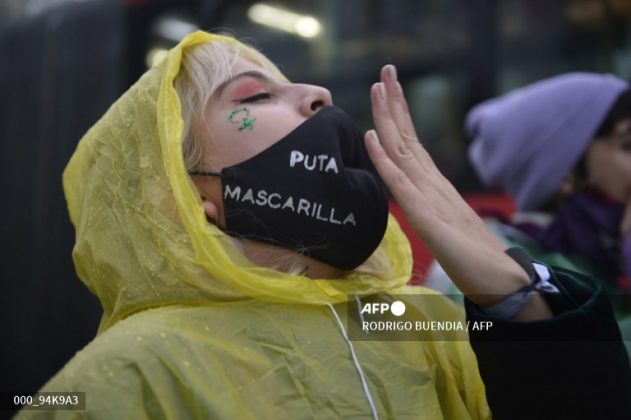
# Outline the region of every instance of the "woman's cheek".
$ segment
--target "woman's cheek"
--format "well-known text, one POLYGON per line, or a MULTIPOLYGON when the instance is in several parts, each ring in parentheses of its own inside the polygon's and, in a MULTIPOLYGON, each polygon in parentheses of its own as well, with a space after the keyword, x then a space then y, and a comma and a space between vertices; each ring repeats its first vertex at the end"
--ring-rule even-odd
POLYGON ((302 123, 305 119, 300 119, 290 113, 272 113, 270 116, 268 112, 259 112, 257 115, 255 111, 256 121, 253 133, 257 133, 260 137, 265 139, 266 143, 270 145, 275 143, 288 135, 292 131, 302 123))
POLYGON ((631 154, 619 150, 604 142, 595 142, 589 149, 587 155, 587 167, 590 184, 596 187, 614 199, 625 203, 631 196, 631 154))
POLYGON ((624 202, 631 200, 631 154, 627 151, 617 150, 612 159, 610 170, 612 173, 612 177, 611 182, 619 185, 620 195, 619 199, 624 202))

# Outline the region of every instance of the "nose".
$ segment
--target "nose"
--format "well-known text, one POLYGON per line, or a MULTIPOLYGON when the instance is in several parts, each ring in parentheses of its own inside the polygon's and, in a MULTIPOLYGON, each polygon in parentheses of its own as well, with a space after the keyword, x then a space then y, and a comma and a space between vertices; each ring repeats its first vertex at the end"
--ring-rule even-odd
POLYGON ((302 91, 299 107, 300 113, 308 117, 312 116, 324 106, 331 106, 333 103, 331 94, 329 90, 319 86, 303 84, 299 86, 302 91))

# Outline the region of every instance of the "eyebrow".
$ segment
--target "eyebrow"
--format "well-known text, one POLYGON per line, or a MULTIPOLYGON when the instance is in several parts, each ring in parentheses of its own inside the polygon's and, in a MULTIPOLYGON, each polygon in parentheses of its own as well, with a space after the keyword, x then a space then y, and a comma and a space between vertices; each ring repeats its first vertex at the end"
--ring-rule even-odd
POLYGON ((215 93, 217 96, 221 96, 226 87, 234 82, 238 81, 239 79, 246 78, 253 78, 258 80, 264 83, 268 83, 271 81, 270 78, 261 73, 257 71, 247 71, 238 74, 232 77, 218 86, 215 93))

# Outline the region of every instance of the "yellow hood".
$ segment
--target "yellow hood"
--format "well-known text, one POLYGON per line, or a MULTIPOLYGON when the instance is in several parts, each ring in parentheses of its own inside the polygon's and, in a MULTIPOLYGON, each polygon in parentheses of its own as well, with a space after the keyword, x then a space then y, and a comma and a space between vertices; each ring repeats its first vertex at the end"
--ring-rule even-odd
MULTIPOLYGON (((231 301, 253 299, 282 303, 302 303, 319 305, 345 301, 350 294, 365 295, 394 290, 407 282, 411 273, 411 254, 407 239, 391 215, 384 239, 376 252, 392 263, 390 271, 373 275, 351 272, 337 280, 315 280, 302 276, 291 275, 254 265, 241 254, 223 232, 207 222, 197 192, 185 169, 181 151, 183 124, 180 103, 173 82, 179 71, 183 50, 205 42, 238 43, 232 38, 198 32, 188 36, 169 52, 165 60, 151 69, 115 103, 81 140, 64 173, 63 183, 71 220, 77 230, 73 258, 79 277, 101 301, 104 311, 99 333, 129 315, 144 309, 174 304, 197 304, 210 301, 231 301)), ((247 49, 242 56, 248 59, 247 49)))

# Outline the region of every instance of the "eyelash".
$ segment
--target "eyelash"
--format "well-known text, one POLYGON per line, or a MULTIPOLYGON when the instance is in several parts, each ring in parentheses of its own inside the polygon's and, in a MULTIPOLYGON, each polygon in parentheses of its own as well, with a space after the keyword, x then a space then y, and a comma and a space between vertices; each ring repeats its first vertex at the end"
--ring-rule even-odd
POLYGON ((260 93, 249 97, 237 100, 237 102, 241 104, 258 102, 263 100, 267 100, 271 98, 273 96, 269 93, 265 92, 264 93, 260 93))

